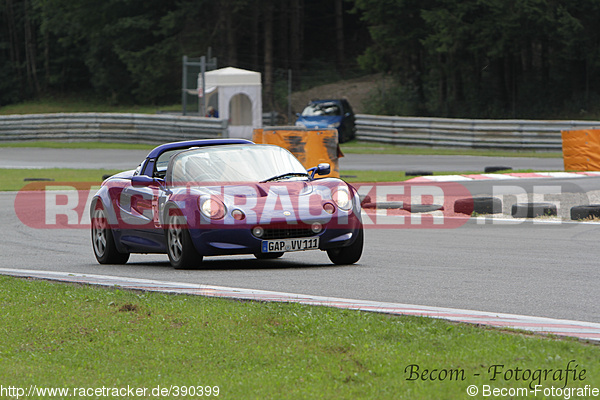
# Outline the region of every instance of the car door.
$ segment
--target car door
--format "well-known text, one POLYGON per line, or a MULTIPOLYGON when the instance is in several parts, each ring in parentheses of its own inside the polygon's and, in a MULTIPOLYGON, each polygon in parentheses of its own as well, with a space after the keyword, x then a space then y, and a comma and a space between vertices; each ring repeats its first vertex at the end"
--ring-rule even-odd
POLYGON ((164 189, 157 183, 139 186, 127 185, 122 191, 118 200, 121 218, 120 223, 122 225, 121 240, 125 245, 137 251, 146 252, 160 252, 164 251, 165 245, 164 234, 159 222, 159 200, 164 189))

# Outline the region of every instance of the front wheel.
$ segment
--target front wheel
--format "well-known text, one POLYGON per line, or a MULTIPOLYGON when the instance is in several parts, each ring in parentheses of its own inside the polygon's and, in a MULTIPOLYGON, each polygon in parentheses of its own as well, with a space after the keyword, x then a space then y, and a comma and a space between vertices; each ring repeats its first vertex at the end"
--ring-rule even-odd
POLYGON ((128 261, 130 254, 119 252, 115 244, 113 234, 108 222, 105 210, 99 202, 93 213, 91 224, 91 229, 92 243, 95 257, 100 264, 124 264, 128 261))
POLYGON ((202 256, 196 251, 183 216, 179 215, 170 215, 168 218, 168 223, 166 231, 167 241, 168 255, 171 265, 176 269, 185 269, 198 266, 202 261, 202 256))
POLYGON ((334 264, 339 265, 347 265, 356 263, 361 257, 363 249, 364 241, 364 235, 362 227, 361 227, 358 232, 356 240, 350 245, 345 247, 336 248, 327 250, 328 257, 334 264))

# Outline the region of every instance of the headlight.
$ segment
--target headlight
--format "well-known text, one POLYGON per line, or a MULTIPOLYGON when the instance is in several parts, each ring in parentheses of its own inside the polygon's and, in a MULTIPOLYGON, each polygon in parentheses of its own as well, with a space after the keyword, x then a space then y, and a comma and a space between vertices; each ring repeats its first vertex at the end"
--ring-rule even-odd
POLYGON ((352 202, 352 198, 347 188, 345 187, 339 187, 332 195, 333 200, 340 209, 347 211, 351 209, 353 205, 352 202))
POLYGON ((329 124, 328 127, 329 128, 338 128, 340 126, 340 122, 334 122, 336 123, 329 124))
POLYGON ((305 127, 305 124, 304 123, 300 121, 296 121, 295 126, 305 127))
POLYGON ((199 198, 199 207, 202 213, 207 217, 211 219, 220 219, 224 218, 225 214, 225 205, 219 200, 213 197, 205 196, 207 197, 203 197, 199 198))
POLYGON ((240 221, 245 219, 245 215, 242 211, 238 209, 234 209, 231 213, 232 217, 236 220, 240 221))
POLYGON ((323 205, 323 209, 324 209, 326 213, 331 214, 333 214, 335 211, 335 207, 332 203, 328 202, 323 205))

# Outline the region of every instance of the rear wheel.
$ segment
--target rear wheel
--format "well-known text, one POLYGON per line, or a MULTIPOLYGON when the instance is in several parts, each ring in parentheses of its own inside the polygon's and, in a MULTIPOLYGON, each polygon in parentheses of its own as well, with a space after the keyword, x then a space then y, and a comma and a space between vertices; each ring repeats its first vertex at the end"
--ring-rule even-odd
POLYGON ((109 225, 106 215, 106 213, 100 201, 96 206, 92 217, 91 226, 91 231, 92 243, 95 257, 100 264, 124 264, 128 261, 130 254, 119 252, 115 244, 113 233, 109 225))
POLYGON ((192 241, 183 216, 175 214, 168 216, 168 223, 166 231, 168 255, 171 265, 176 269, 185 269, 199 266, 203 258, 196 250, 192 241))
POLYGON ((364 241, 364 235, 362 227, 358 232, 356 240, 350 245, 345 247, 336 248, 327 250, 328 257, 334 264, 341 265, 347 265, 356 263, 361 257, 363 249, 364 241))

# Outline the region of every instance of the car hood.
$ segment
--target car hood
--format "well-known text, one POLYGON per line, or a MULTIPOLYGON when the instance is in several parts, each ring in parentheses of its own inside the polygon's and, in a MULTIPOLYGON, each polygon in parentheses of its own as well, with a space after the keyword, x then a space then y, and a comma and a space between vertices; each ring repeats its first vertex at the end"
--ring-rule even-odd
MULTIPOLYGON (((224 219, 210 222, 220 225, 235 226, 242 224, 255 223, 259 221, 266 223, 294 223, 299 218, 303 221, 311 220, 325 222, 332 218, 332 214, 326 212, 323 206, 324 203, 333 201, 333 195, 339 186, 350 187, 344 181, 334 178, 325 178, 312 181, 295 181, 260 183, 249 183, 231 184, 220 186, 201 186, 185 188, 178 188, 171 193, 169 201, 177 204, 182 209, 197 210, 200 199, 208 196, 219 199, 223 202, 228 210, 238 209, 245 213, 248 219, 236 222, 231 213, 227 213, 224 219)), ((359 204, 355 202, 354 211, 359 214, 359 204)), ((190 213, 192 220, 196 217, 190 213)), ((209 223, 205 221, 200 224, 209 223)))
POLYGON ((301 196, 310 195, 314 190, 312 183, 307 181, 287 181, 285 182, 251 183, 245 183, 226 185, 222 186, 206 187, 204 189, 211 193, 205 193, 220 196, 226 200, 234 202, 236 197, 258 197, 256 198, 266 197, 270 194, 296 196, 301 196))
POLYGON ((238 199, 249 198, 257 198, 259 203, 269 197, 279 197, 283 196, 298 197, 309 196, 314 194, 319 195, 324 199, 329 199, 333 191, 340 186, 348 186, 344 181, 334 178, 326 178, 313 181, 293 181, 258 183, 247 183, 231 184, 185 188, 173 188, 173 194, 178 197, 184 195, 191 195, 204 196, 202 195, 216 196, 223 199, 226 204, 233 204, 240 203, 238 199))

